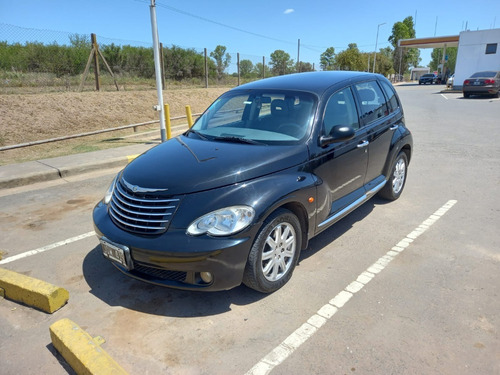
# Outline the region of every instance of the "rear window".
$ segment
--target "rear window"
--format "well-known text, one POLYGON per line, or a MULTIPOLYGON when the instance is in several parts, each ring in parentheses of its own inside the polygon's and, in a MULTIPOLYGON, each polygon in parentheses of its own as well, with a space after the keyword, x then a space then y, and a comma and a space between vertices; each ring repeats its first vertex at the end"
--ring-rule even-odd
POLYGON ((362 83, 356 84, 353 86, 357 92, 360 102, 361 117, 364 121, 367 124, 387 115, 388 111, 385 98, 378 84, 374 81, 370 81, 362 83))
POLYGON ((393 88, 389 84, 384 81, 380 81, 381 85, 385 93, 388 98, 388 102, 390 107, 390 111, 392 112, 398 108, 399 104, 395 93, 393 88))
POLYGON ((483 72, 479 72, 475 73, 470 77, 473 78, 482 77, 491 78, 495 77, 495 76, 497 72, 493 71, 485 71, 483 72))

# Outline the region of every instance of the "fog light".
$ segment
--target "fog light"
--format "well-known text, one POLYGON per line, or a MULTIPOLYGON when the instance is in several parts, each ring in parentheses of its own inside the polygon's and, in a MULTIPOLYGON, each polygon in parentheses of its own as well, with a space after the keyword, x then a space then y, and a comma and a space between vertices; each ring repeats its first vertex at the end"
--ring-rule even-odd
POLYGON ((201 271, 200 276, 202 280, 202 281, 208 284, 212 282, 213 281, 213 277, 211 273, 209 272, 202 272, 201 271))

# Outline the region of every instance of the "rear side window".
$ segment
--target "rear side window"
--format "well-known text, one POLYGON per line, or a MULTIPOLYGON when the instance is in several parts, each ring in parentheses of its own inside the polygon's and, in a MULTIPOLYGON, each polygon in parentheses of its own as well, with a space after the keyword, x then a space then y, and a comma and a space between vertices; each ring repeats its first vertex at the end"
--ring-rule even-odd
POLYGON ((360 118, 367 124, 385 116, 388 115, 388 108, 383 94, 381 89, 375 81, 371 81, 355 84, 354 86, 360 100, 360 107, 361 111, 360 118))
POLYGON ((391 113, 396 110, 399 106, 399 104, 394 90, 387 82, 383 81, 380 81, 381 85, 385 94, 388 99, 389 109, 391 113))
POLYGON ((333 127, 338 125, 345 126, 349 126, 355 129, 359 129, 359 124, 357 112, 352 92, 350 88, 346 88, 339 91, 332 95, 328 101, 325 111, 323 123, 324 129, 324 134, 328 135, 333 127))

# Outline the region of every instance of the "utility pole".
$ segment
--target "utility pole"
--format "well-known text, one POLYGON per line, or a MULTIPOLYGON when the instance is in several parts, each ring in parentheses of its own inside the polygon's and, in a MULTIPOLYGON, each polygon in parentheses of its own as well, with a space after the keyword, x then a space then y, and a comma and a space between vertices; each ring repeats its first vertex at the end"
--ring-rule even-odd
POLYGON ((377 50, 378 40, 379 30, 380 26, 387 24, 385 22, 380 24, 379 24, 377 28, 376 40, 374 56, 373 67, 373 73, 375 73, 376 62, 376 58, 377 50))
POLYGON ((300 39, 298 39, 298 44, 297 61, 297 70, 300 74, 301 69, 300 68, 300 39))
POLYGON ((164 109, 162 89, 162 83, 161 66, 159 52, 159 44, 158 31, 156 17, 156 13, 155 0, 151 0, 150 10, 152 31, 154 56, 155 70, 157 93, 158 99, 158 104, 153 107, 157 112, 158 110, 160 117, 160 124, 161 138, 162 142, 166 141, 166 129, 164 113, 164 109))

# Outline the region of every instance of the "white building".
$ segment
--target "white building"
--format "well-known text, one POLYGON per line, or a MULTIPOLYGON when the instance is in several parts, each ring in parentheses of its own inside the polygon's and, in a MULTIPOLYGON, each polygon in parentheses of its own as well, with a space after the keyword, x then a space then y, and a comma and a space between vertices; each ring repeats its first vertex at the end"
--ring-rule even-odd
MULTIPOLYGON (((457 57, 455 69, 454 88, 461 89, 463 85, 464 80, 474 73, 487 70, 500 71, 500 28, 495 29, 474 31, 463 31, 457 36, 452 36, 425 38, 419 38, 403 40, 398 41, 401 47, 412 48, 443 48, 443 52, 442 56, 446 56, 446 47, 458 47, 457 57)), ((441 62, 446 66, 446 61, 441 62)))
POLYGON ((464 31, 460 33, 455 72, 454 87, 458 89, 462 87, 464 80, 471 76, 475 72, 490 70, 500 71, 500 28, 496 29, 475 31, 464 31))

